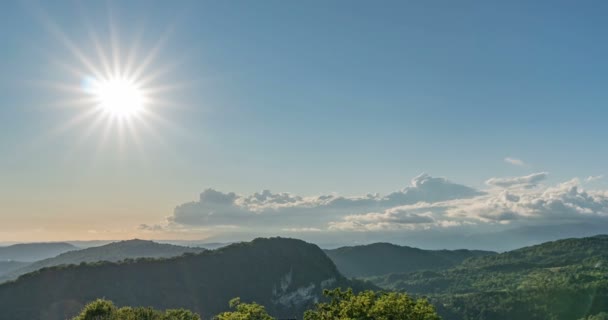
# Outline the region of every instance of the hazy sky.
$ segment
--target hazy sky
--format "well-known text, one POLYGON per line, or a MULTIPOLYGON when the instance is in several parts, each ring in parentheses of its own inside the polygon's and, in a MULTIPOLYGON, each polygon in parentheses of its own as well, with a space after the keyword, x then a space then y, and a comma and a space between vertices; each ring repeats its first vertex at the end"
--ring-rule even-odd
POLYGON ((608 45, 606 41, 608 5, 605 1, 221 1, 85 1, 19 2, 3 1, 0 10, 0 242, 81 239, 119 239, 128 238, 233 240, 261 235, 287 235, 325 243, 378 241, 415 242, 453 240, 449 246, 469 245, 473 235, 512 232, 523 239, 540 229, 563 235, 562 224, 575 234, 594 231, 581 225, 604 226, 608 212, 608 185, 602 176, 606 171, 608 45), (142 88, 150 93, 146 113, 135 119, 118 120, 93 114, 82 84, 108 65, 127 74, 127 66, 141 70, 142 88))

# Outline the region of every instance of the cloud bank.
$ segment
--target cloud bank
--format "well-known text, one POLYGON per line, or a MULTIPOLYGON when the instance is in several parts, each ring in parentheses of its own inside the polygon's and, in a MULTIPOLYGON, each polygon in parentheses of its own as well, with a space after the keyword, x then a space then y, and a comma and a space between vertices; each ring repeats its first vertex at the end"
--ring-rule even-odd
POLYGON ((274 193, 268 190, 248 195, 242 195, 210 189, 204 190, 196 201, 178 205, 166 221, 157 225, 142 225, 138 228, 147 232, 161 232, 165 230, 208 230, 252 234, 289 234, 330 235, 339 238, 342 234, 411 235, 419 233, 451 233, 497 231, 518 227, 590 223, 608 223, 608 191, 587 191, 582 188, 579 180, 575 179, 551 186, 542 185, 549 173, 541 172, 518 177, 491 178, 486 181, 487 189, 481 190, 425 174, 414 177, 406 188, 385 195, 373 194, 351 197, 330 194, 311 196, 303 196, 286 193, 274 193))

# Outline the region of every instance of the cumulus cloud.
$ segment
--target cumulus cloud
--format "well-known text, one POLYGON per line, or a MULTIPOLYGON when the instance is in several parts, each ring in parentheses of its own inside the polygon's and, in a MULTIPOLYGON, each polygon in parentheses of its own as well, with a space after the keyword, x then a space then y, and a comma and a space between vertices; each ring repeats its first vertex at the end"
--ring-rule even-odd
MULTIPOLYGON (((457 225, 476 223, 493 223, 506 224, 524 222, 546 223, 581 222, 601 218, 608 218, 608 193, 599 191, 595 192, 588 192, 581 189, 579 181, 575 179, 548 188, 533 190, 528 189, 498 190, 477 197, 466 199, 458 199, 432 203, 420 203, 387 210, 382 213, 372 213, 347 216, 335 223, 330 224, 330 228, 356 231, 377 229, 381 226, 386 229, 388 224, 394 220, 393 228, 404 227, 398 222, 398 217, 415 217, 421 212, 427 212, 428 221, 421 220, 416 222, 435 225, 435 221, 458 223, 457 225)), ((410 221, 404 226, 410 228, 415 221, 410 221)))
POLYGON ((505 188, 521 187, 526 188, 531 188, 536 186, 542 181, 546 179, 549 173, 543 172, 538 173, 534 173, 526 176, 513 177, 501 178, 491 178, 486 181, 487 185, 500 187, 505 188))
POLYGON ((602 179, 605 177, 602 175, 598 175, 596 176, 590 176, 585 179, 585 180, 587 183, 597 181, 602 179))
POLYGON ((384 236, 389 235, 440 234, 445 235, 449 232, 463 234, 463 230, 474 232, 499 231, 509 227, 523 227, 533 225, 608 223, 608 191, 587 191, 583 189, 579 180, 575 179, 551 186, 541 185, 548 173, 540 172, 521 177, 493 178, 487 180, 488 190, 479 190, 447 180, 422 174, 412 179, 407 187, 384 195, 373 193, 360 196, 342 196, 335 194, 304 196, 287 193, 274 193, 267 190, 247 195, 208 189, 203 191, 197 200, 179 205, 167 220, 158 224, 141 224, 138 229, 147 232, 190 232, 197 230, 206 232, 256 235, 296 234, 300 237, 310 236, 316 239, 364 233, 384 236))
POLYGON ((203 226, 228 225, 236 224, 246 226, 296 228, 302 225, 306 225, 309 219, 319 222, 328 222, 345 215, 370 212, 420 202, 433 202, 476 197, 484 193, 469 187, 451 182, 444 178, 431 177, 425 173, 413 178, 408 187, 383 196, 376 194, 371 194, 355 197, 346 197, 332 194, 307 197, 299 196, 286 193, 273 193, 267 190, 247 196, 221 192, 213 189, 208 189, 202 192, 198 200, 180 205, 175 208, 173 216, 169 217, 169 222, 182 225, 203 226))
POLYGON ((380 212, 375 212, 357 215, 348 215, 339 221, 329 222, 329 230, 368 231, 390 230, 409 229, 413 229, 420 226, 430 224, 435 222, 435 220, 430 212, 426 213, 418 213, 412 212, 406 208, 396 207, 380 212))
POLYGON ((520 159, 509 157, 507 157, 503 160, 507 163, 508 163, 512 165, 519 166, 524 166, 526 165, 525 162, 520 159))

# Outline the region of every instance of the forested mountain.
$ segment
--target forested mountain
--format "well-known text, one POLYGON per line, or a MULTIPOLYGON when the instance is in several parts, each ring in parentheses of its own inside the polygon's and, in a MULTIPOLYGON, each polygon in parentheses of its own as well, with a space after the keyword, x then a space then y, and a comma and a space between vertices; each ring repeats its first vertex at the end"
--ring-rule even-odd
POLYGON ((279 238, 257 239, 251 242, 235 244, 216 250, 166 259, 142 259, 117 263, 107 262, 47 268, 21 276, 18 280, 0 285, 0 309, 7 320, 26 320, 42 318, 48 320, 63 320, 76 314, 86 302, 102 297, 112 300, 118 305, 150 306, 160 309, 187 308, 207 318, 227 309, 227 302, 234 297, 240 297, 245 301, 254 301, 266 306, 270 313, 279 317, 301 317, 303 311, 320 298, 323 288, 344 287, 362 287, 366 285, 348 280, 341 275, 331 260, 315 245, 299 240, 279 238))
POLYGON ((17 244, 9 246, 0 247, 0 261, 6 261, 10 260, 26 262, 31 262, 56 256, 62 253, 79 249, 75 246, 67 243, 26 243, 22 244, 17 244))
POLYGON ((490 255, 494 255, 496 252, 475 250, 425 250, 417 248, 396 245, 388 243, 373 243, 375 244, 339 248, 325 251, 336 265, 342 274, 349 277, 366 277, 384 275, 391 273, 402 272, 411 272, 421 270, 433 270, 450 268, 469 258, 490 255))
POLYGON ((162 244, 143 240, 135 239, 124 241, 116 242, 101 246, 67 252, 54 257, 35 262, 7 273, 0 277, 0 281, 15 279, 20 275, 34 271, 43 268, 61 265, 78 264, 84 262, 91 262, 104 261, 117 262, 125 259, 146 258, 167 258, 181 255, 185 253, 199 253, 206 249, 185 247, 167 244, 162 244))
POLYGON ((23 267, 29 264, 30 263, 24 262, 14 261, 10 260, 12 261, 0 261, 0 278, 5 274, 11 272, 15 270, 23 267))
POLYGON ((565 319, 576 319, 597 314, 603 311, 608 311, 608 236, 603 235, 588 238, 559 240, 495 255, 472 258, 455 267, 446 270, 403 273, 371 278, 374 283, 387 289, 398 290, 421 295, 429 296, 445 319, 565 319))

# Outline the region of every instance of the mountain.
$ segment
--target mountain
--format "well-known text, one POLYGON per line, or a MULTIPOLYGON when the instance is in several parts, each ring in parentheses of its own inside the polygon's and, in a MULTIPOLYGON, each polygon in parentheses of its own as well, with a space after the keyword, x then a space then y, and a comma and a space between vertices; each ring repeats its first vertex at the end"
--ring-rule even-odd
POLYGON ((102 297, 114 301, 117 305, 150 306, 160 309, 175 308, 187 308, 208 318, 228 309, 228 300, 238 296, 245 302, 254 301, 266 306, 270 313, 281 318, 300 318, 303 311, 319 299, 324 288, 341 287, 363 288, 373 286, 348 280, 338 272, 337 268, 319 247, 300 240, 280 238, 263 239, 259 238, 247 243, 236 243, 220 249, 166 259, 143 259, 126 261, 119 263, 105 262, 47 268, 21 276, 18 280, 0 285, 0 309, 4 318, 14 320, 26 320, 42 318, 47 320, 64 319, 74 316, 86 302, 102 297))
POLYGON ((339 248, 325 251, 336 265, 342 274, 349 277, 366 277, 383 275, 391 273, 404 272, 409 272, 421 270, 433 270, 449 268, 454 266, 469 258, 492 255, 496 252, 475 250, 426 250, 404 246, 400 246, 388 243, 375 243, 373 244, 339 248))
POLYGON ((65 252, 78 249, 77 247, 67 243, 26 243, 22 244, 17 244, 9 246, 0 247, 0 261, 6 261, 11 260, 27 262, 31 262, 52 257, 65 252))
POLYGON ((79 250, 66 252, 54 257, 35 262, 7 273, 0 277, 0 281, 15 279, 20 275, 44 268, 61 265, 78 264, 84 262, 91 262, 104 261, 117 262, 125 259, 148 258, 167 258, 181 255, 185 253, 199 253, 206 249, 185 247, 167 244, 162 244, 143 240, 136 239, 111 243, 106 245, 79 250))
POLYGON ((608 311, 608 235, 600 235, 592 237, 565 239, 519 249, 499 254, 471 258, 456 266, 445 270, 431 271, 422 271, 388 275, 370 279, 377 285, 390 290, 397 290, 429 297, 445 320, 482 319, 540 319, 553 319, 560 320, 577 319, 608 311))
POLYGON ((4 274, 11 272, 15 270, 23 267, 29 264, 28 262, 24 262, 9 260, 11 261, 0 261, 0 278, 4 274))

